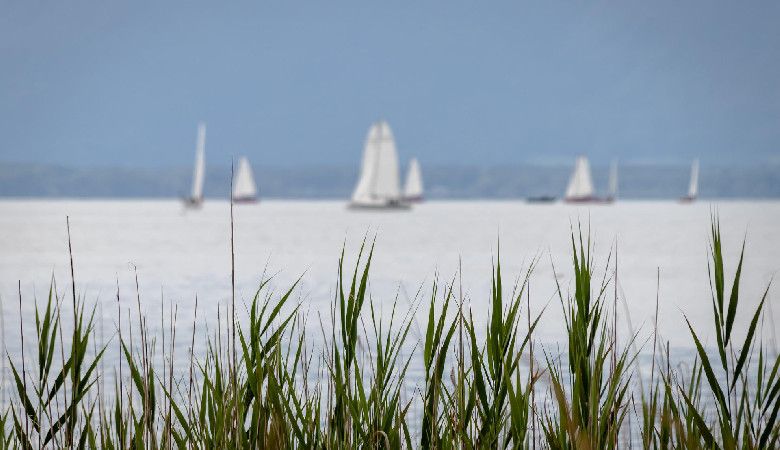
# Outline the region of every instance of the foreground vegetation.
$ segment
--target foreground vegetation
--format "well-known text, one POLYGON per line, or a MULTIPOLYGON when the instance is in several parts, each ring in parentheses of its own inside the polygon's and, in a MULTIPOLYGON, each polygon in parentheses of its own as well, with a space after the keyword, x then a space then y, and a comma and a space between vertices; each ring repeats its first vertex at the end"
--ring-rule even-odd
POLYGON ((340 263, 336 292, 329 318, 318 318, 324 346, 311 346, 303 329, 313 327, 292 297, 295 287, 275 296, 264 281, 248 308, 248 317, 236 317, 235 301, 211 338, 205 355, 194 355, 195 329, 193 324, 189 359, 173 359, 175 342, 182 339, 172 320, 167 335, 151 336, 140 308, 132 322, 119 318, 115 338, 101 349, 95 340, 94 312, 74 295, 66 300, 49 291, 47 302, 35 310, 36 337, 21 334, 22 354, 8 355, 13 379, 11 404, 0 415, 0 448, 184 448, 438 448, 509 448, 596 449, 634 446, 638 448, 775 448, 779 445, 780 359, 762 342, 760 329, 766 294, 754 311, 739 310, 742 254, 734 277, 726 279, 718 220, 712 219, 710 262, 713 321, 717 337, 714 348, 706 348, 696 330, 688 327, 698 357, 690 370, 671 366, 668 346, 652 340, 653 357, 649 383, 640 383, 634 342, 618 342, 614 300, 607 294, 616 270, 607 260, 604 279, 595 280, 591 241, 580 232, 571 236, 573 279, 572 289, 557 288, 568 337, 563 354, 554 354, 534 343, 534 331, 540 317, 531 315, 527 284, 534 267, 507 293, 498 260, 493 269, 487 324, 476 323, 453 283, 432 283, 429 296, 406 312, 379 316, 368 290, 373 248, 361 249, 355 269, 347 272, 340 263), (422 341, 415 343, 409 332, 418 308, 429 308, 422 341), (122 363, 106 372, 99 370, 105 352, 120 352, 122 363), (423 366, 417 390, 408 394, 409 367, 423 366), (748 330, 734 330, 736 314, 751 314, 748 330), (24 346, 34 346, 35 361, 24 359, 24 346), (74 323, 64 323, 62 310, 73 309, 74 323), (112 371, 111 393, 102 387, 112 371))

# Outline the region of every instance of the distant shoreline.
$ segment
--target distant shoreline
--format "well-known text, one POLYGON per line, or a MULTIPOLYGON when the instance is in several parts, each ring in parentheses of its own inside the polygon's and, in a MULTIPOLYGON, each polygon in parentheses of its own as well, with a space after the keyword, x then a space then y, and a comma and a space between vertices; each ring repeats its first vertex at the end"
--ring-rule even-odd
MULTIPOLYGON (((79 168, 45 164, 0 162, 0 198, 149 199, 179 198, 188 192, 192 168, 185 166, 174 168, 121 168, 115 167, 79 168)), ((488 167, 425 165, 423 160, 422 171, 426 188, 425 197, 430 200, 523 200, 530 197, 547 196, 562 197, 571 170, 571 166, 516 165, 488 167)), ((253 167, 260 197, 265 199, 304 200, 339 200, 349 198, 357 178, 358 166, 253 167)), ((700 199, 780 199, 780 169, 774 166, 742 167, 712 167, 703 164, 701 170, 700 199)), ((686 193, 690 168, 684 165, 676 166, 620 165, 618 198, 629 200, 677 199, 686 193)), ((230 169, 226 167, 207 167, 203 192, 207 199, 227 198, 230 184, 230 169)), ((608 166, 593 166, 593 176, 597 194, 607 193, 608 166)))

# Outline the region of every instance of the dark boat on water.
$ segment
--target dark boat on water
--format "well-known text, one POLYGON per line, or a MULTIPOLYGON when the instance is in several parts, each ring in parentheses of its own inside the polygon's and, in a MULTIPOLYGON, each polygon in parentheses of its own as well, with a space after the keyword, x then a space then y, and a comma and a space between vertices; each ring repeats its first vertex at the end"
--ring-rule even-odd
POLYGON ((530 197, 526 199, 527 203, 532 203, 537 204, 541 203, 545 204, 554 203, 557 199, 556 197, 547 195, 544 195, 540 196, 530 197))

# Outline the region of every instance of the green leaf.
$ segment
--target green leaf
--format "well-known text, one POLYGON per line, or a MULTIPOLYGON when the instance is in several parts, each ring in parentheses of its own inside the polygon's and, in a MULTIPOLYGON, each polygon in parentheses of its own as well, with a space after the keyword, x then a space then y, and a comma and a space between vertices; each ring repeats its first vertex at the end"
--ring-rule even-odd
POLYGON ((706 423, 697 410, 689 398, 683 390, 679 389, 680 392, 687 405, 687 411, 693 419, 696 426, 703 438, 707 447, 719 449, 720 448, 715 441, 712 433, 706 423))
POLYGON ((761 314, 763 305, 768 294, 768 287, 758 307, 757 308, 748 330, 748 333, 742 347, 737 364, 734 371, 734 378, 732 386, 732 390, 736 384, 736 383, 739 378, 741 371, 749 353, 754 334, 761 314))
POLYGON ((730 416, 728 404, 717 380, 710 364, 709 359, 695 332, 694 332, 690 323, 686 317, 685 319, 696 345, 698 353, 702 363, 703 368, 709 384, 718 402, 722 412, 726 416, 730 416))
POLYGON ((730 337, 737 309, 739 285, 743 261, 745 245, 745 241, 743 239, 743 243, 738 266, 735 276, 732 288, 727 315, 726 322, 725 342, 729 342, 730 337))

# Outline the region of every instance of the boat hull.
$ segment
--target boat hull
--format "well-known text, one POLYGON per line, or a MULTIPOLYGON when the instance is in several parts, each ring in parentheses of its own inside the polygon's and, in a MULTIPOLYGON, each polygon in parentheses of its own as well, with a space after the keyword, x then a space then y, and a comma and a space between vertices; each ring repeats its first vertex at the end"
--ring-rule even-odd
POLYGON ((348 205, 348 209, 353 210, 371 210, 378 211, 376 210, 394 211, 392 210, 406 211, 411 209, 411 204, 401 201, 389 201, 387 202, 363 203, 350 202, 348 205))
POLYGON ((545 204, 554 203, 556 200, 556 198, 551 196, 541 196, 539 197, 534 197, 528 198, 526 199, 527 203, 541 203, 545 204))
POLYGON ((575 197, 573 198, 565 198, 564 202, 568 203, 579 204, 609 204, 614 202, 613 198, 586 197, 575 197))
POLYGON ((189 209, 198 209, 202 207, 203 199, 201 198, 196 198, 186 197, 181 199, 184 206, 189 209))
POLYGON ((415 196, 413 197, 404 197, 402 201, 405 203, 422 203, 425 199, 421 196, 415 196))
POLYGON ((234 204, 251 204, 258 203, 259 199, 255 197, 234 197, 232 200, 234 204))
POLYGON ((682 197, 678 199, 678 202, 681 203, 693 203, 696 199, 696 197, 688 196, 684 197, 682 197))

